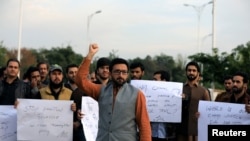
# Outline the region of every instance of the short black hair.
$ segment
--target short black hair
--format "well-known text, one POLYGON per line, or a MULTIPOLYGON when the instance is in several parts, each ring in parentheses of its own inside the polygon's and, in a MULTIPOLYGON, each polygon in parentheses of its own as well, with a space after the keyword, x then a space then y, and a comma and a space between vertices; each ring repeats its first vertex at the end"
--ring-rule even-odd
POLYGON ((229 80, 229 79, 233 80, 233 76, 231 75, 225 75, 223 79, 225 82, 225 80, 229 80))
POLYGON ((39 69, 36 67, 32 66, 31 65, 25 73, 24 72, 23 79, 25 79, 25 77, 29 79, 30 81, 31 79, 31 73, 36 72, 34 71, 38 71, 39 73, 39 69))
POLYGON ((130 69, 134 69, 138 67, 141 68, 142 71, 146 70, 145 69, 144 65, 140 62, 132 62, 130 65, 130 69))
POLYGON ((47 62, 41 61, 43 62, 38 62, 38 64, 36 66, 39 70, 40 66, 40 65, 45 64, 46 64, 47 68, 48 71, 49 69, 49 64, 47 62))
POLYGON ((169 75, 168 71, 163 70, 159 70, 159 71, 154 72, 154 75, 159 74, 161 75, 161 80, 164 80, 165 78, 165 81, 170 81, 170 73, 169 75))
POLYGON ((66 73, 68 73, 69 68, 73 68, 74 67, 78 68, 78 65, 74 64, 70 64, 66 66, 66 73))
POLYGON ((20 63, 18 59, 14 58, 11 58, 7 61, 6 66, 7 68, 10 62, 17 62, 20 69, 20 63))
POLYGON ((113 68, 114 65, 119 64, 124 64, 128 67, 127 68, 129 72, 129 66, 128 62, 124 59, 120 58, 116 58, 112 60, 109 66, 109 71, 112 72, 113 68))
POLYGON ((193 61, 189 62, 186 66, 186 72, 189 66, 195 66, 198 72, 200 73, 200 67, 197 62, 193 61))
POLYGON ((243 77, 243 83, 248 83, 249 82, 249 78, 247 73, 240 71, 236 72, 233 76, 234 77, 235 76, 239 76, 243 77))
POLYGON ((96 70, 101 67, 104 66, 109 66, 111 61, 109 61, 111 60, 105 57, 101 57, 103 58, 99 58, 97 61, 96 70))

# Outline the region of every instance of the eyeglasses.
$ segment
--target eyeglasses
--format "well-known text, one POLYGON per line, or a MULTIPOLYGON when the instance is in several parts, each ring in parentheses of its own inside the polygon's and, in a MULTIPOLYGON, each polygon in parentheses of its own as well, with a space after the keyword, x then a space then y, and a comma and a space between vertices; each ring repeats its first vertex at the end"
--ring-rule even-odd
POLYGON ((114 70, 112 73, 116 75, 121 75, 119 74, 126 75, 128 74, 128 71, 124 70, 114 70))

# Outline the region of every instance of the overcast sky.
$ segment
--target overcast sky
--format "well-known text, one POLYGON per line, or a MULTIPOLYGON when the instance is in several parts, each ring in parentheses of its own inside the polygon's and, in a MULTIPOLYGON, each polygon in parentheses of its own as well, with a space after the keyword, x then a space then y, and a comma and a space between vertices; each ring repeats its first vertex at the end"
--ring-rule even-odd
MULTIPOLYGON (((202 5, 211 1, 209 0, 22 0, 23 13, 22 20, 22 39, 21 46, 28 48, 45 48, 49 49, 53 47, 72 45, 74 51, 86 56, 89 42, 95 42, 99 44, 100 50, 96 56, 108 56, 111 51, 116 51, 119 57, 130 59, 138 57, 144 58, 147 55, 154 56, 163 53, 175 57, 179 54, 185 57, 198 52, 211 53, 212 39, 212 4, 208 4, 202 9, 200 21, 198 23, 198 13, 194 7, 198 8, 202 5), (101 13, 95 14, 90 21, 89 34, 90 40, 87 36, 87 17, 100 9, 101 13), (200 32, 199 39, 200 47, 198 47, 197 33, 198 25, 200 25, 200 32), (195 6, 184 6, 184 3, 195 6)), ((232 49, 239 45, 246 44, 250 39, 250 0, 216 0, 215 7, 216 11, 215 16, 215 43, 221 52, 226 52, 230 53, 232 49)), ((20 0, 0 0, 0 39, 6 47, 13 49, 18 49, 18 39, 20 7, 20 0)))

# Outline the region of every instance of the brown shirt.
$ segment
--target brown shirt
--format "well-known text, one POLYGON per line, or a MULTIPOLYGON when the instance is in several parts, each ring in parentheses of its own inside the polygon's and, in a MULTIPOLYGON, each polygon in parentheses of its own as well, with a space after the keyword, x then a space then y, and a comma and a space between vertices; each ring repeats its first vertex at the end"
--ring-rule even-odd
POLYGON ((198 120, 196 116, 194 115, 198 112, 198 108, 199 100, 206 100, 210 101, 210 97, 208 91, 203 87, 198 85, 197 83, 192 86, 191 86, 187 83, 185 83, 183 87, 183 92, 186 96, 187 97, 183 100, 182 107, 182 121, 178 127, 177 129, 177 133, 182 135, 193 136, 197 136, 198 134, 198 120))
POLYGON ((226 92, 223 92, 217 95, 215 99, 215 101, 220 102, 229 102, 230 100, 230 96, 231 98, 232 93, 228 92, 224 91, 226 92))

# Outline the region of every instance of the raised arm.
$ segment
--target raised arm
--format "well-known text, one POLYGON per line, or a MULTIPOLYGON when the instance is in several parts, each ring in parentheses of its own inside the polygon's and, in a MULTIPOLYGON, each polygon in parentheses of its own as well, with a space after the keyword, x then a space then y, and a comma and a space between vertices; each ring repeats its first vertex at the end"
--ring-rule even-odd
POLYGON ((76 83, 79 88, 83 90, 83 92, 97 100, 99 96, 102 85, 93 83, 88 79, 89 69, 91 62, 91 61, 96 53, 98 52, 99 48, 97 44, 90 44, 89 47, 89 51, 87 55, 83 60, 79 67, 79 69, 76 78, 76 83))

